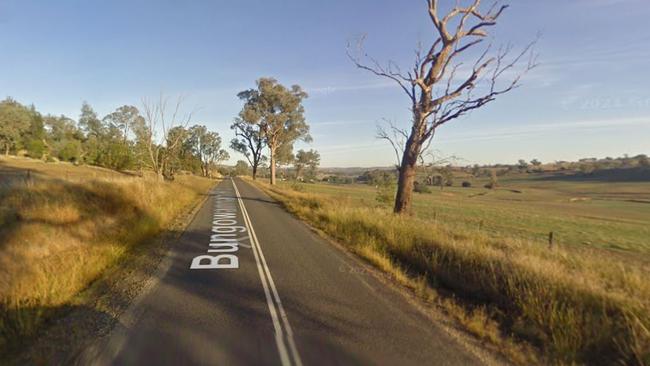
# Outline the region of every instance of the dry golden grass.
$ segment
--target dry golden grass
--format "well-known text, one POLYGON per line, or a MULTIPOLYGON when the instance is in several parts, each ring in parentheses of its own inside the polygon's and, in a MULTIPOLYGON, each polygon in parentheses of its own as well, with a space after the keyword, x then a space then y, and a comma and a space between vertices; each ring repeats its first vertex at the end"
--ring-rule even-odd
MULTIPOLYGON (((115 174, 85 179, 77 171, 73 182, 67 181, 57 169, 42 163, 43 169, 38 171, 40 165, 31 163, 30 168, 36 168, 39 177, 27 182, 14 182, 4 187, 0 192, 0 349, 34 333, 44 321, 59 309, 67 305, 107 269, 123 260, 132 248, 161 232, 180 214, 189 209, 214 182, 207 179, 183 175, 171 183, 148 178, 141 178, 115 174)), ((19 170, 21 166, 13 166, 14 172, 19 170)), ((78 170, 94 171, 85 167, 78 170)), ((76 168, 67 166, 66 170, 76 168)))
POLYGON ((419 293, 434 298, 436 292, 449 295, 438 298, 438 302, 470 331, 485 341, 494 344, 517 363, 538 362, 533 355, 516 350, 533 345, 539 349, 546 362, 558 364, 650 364, 650 283, 647 268, 635 267, 594 253, 574 252, 560 248, 549 249, 520 239, 493 239, 479 231, 461 231, 438 221, 392 215, 387 209, 365 206, 359 201, 340 199, 328 195, 297 192, 260 183, 261 187, 285 205, 287 209, 347 246, 419 293))

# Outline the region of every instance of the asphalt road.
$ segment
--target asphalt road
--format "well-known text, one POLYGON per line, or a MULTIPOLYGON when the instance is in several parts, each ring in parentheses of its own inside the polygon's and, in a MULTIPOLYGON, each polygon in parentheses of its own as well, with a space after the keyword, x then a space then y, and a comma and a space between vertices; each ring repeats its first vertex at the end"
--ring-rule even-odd
POLYGON ((217 186, 172 250, 158 282, 133 305, 94 356, 83 363, 102 365, 318 365, 380 364, 385 365, 457 365, 480 364, 480 360, 463 344, 425 316, 404 297, 367 272, 359 262, 316 235, 304 224, 291 216, 265 194, 244 181, 226 179, 217 186))

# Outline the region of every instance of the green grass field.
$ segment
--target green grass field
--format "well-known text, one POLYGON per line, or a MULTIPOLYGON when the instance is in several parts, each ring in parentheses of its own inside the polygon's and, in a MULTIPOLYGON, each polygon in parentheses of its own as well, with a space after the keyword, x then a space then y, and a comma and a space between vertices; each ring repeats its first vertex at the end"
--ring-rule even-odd
MULTIPOLYGON (((588 248, 604 248, 623 254, 650 254, 650 182, 622 182, 558 181, 537 179, 532 174, 530 177, 520 176, 502 180, 498 189, 492 190, 481 188, 484 182, 477 179, 472 188, 446 187, 442 191, 437 187, 432 187, 432 193, 415 193, 414 209, 417 216, 424 219, 438 220, 463 230, 481 230, 497 238, 521 239, 543 245, 548 244, 549 231, 554 233, 554 242, 566 246, 588 248)), ((307 192, 322 193, 363 203, 367 205, 376 205, 376 188, 362 184, 340 185, 319 183, 302 185, 307 192)))

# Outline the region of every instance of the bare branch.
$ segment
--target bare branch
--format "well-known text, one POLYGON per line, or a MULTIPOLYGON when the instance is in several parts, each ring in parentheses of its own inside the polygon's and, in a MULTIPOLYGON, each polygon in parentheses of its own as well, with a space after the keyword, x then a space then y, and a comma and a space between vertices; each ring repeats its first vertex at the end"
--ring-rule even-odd
POLYGON ((167 108, 169 99, 161 92, 156 102, 154 102, 146 98, 142 98, 142 103, 146 127, 145 129, 144 142, 148 157, 149 163, 152 169, 158 176, 162 176, 166 165, 169 159, 170 151, 175 149, 182 139, 181 134, 177 134, 170 140, 170 132, 173 128, 178 127, 186 128, 189 124, 193 113, 186 114, 183 118, 179 120, 180 111, 184 100, 184 96, 179 96, 170 115, 167 108), (160 139, 155 137, 161 132, 160 139))
POLYGON ((411 100, 415 100, 415 95, 412 87, 413 81, 410 76, 402 74, 398 66, 396 71, 394 71, 396 65, 394 62, 390 61, 387 68, 382 66, 373 58, 369 56, 364 52, 363 45, 366 36, 360 38, 357 44, 357 51, 358 55, 353 55, 351 51, 351 46, 349 41, 346 52, 349 59, 354 63, 356 67, 369 71, 375 75, 387 78, 396 82, 409 97, 411 100), (363 54, 364 58, 369 59, 373 66, 369 66, 363 63, 359 54, 363 54))
POLYGON ((400 153, 404 148, 405 141, 408 137, 407 132, 403 130, 396 127, 391 121, 384 119, 383 120, 387 125, 388 123, 391 133, 390 133, 381 125, 377 124, 377 138, 387 140, 391 145, 394 150, 396 158, 396 167, 400 167, 402 158, 400 153))

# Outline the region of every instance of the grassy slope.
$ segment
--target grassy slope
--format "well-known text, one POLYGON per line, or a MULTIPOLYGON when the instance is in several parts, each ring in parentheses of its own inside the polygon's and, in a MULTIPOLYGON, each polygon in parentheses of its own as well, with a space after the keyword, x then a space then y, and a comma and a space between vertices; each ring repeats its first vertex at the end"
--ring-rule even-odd
MULTIPOLYGON (((524 193, 492 192, 484 196, 468 197, 470 192, 479 193, 484 190, 450 190, 415 196, 418 217, 396 217, 386 208, 377 207, 374 201, 374 189, 361 186, 300 185, 309 193, 293 191, 288 184, 273 188, 260 183, 262 188, 284 203, 289 210, 383 269, 396 274, 397 279, 422 293, 422 284, 448 296, 437 297, 438 301, 477 335, 499 347, 522 364, 533 361, 509 348, 509 335, 537 346, 549 361, 560 363, 610 364, 616 362, 650 364, 650 287, 647 268, 635 261, 617 260, 598 251, 575 250, 570 238, 573 230, 580 230, 583 234, 575 238, 597 242, 604 236, 627 246, 632 253, 646 255, 649 251, 642 239, 645 228, 642 222, 647 213, 645 206, 627 212, 623 203, 613 210, 590 205, 576 205, 568 201, 575 192, 545 192, 539 188, 524 188, 524 193), (559 231, 565 245, 549 250, 542 243, 550 222, 553 230, 559 231), (600 227, 602 218, 609 219, 624 238, 620 239, 600 227), (628 215, 620 219, 616 213, 622 210, 628 215), (523 200, 512 202, 510 193, 523 200), (478 220, 485 220, 480 231, 478 220), (449 299, 463 299, 459 304, 449 299), (465 311, 458 311, 458 304, 464 307, 465 311), (581 216, 599 217, 592 220, 581 216)), ((648 192, 647 184, 634 188, 648 192)))
POLYGON ((47 319, 72 302, 78 294, 110 268, 128 258, 131 249, 156 235, 170 225, 176 216, 188 210, 214 182, 204 178, 181 176, 173 183, 160 182, 154 179, 140 178, 92 167, 77 167, 66 164, 49 164, 23 159, 2 159, 0 163, 0 312, 0 351, 37 331, 47 319))

